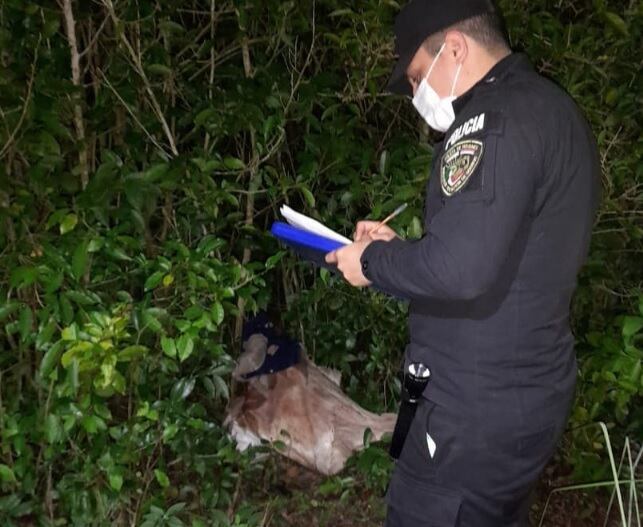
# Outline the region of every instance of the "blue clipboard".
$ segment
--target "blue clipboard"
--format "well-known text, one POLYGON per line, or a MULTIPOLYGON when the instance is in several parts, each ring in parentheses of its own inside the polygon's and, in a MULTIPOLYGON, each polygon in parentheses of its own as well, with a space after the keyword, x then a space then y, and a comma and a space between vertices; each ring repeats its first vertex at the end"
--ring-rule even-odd
MULTIPOLYGON (((277 221, 272 224, 271 233, 281 241, 288 246, 301 258, 311 262, 317 266, 322 267, 339 274, 339 270, 335 264, 328 264, 325 260, 325 255, 329 252, 346 245, 345 243, 314 234, 286 223, 277 221)), ((371 288, 401 300, 409 300, 383 288, 372 285, 371 288)))
POLYGON ((337 271, 336 265, 325 263, 325 254, 346 245, 345 243, 318 235, 302 229, 293 226, 287 223, 278 221, 273 223, 270 232, 282 242, 290 247, 298 256, 319 266, 333 271, 337 271))

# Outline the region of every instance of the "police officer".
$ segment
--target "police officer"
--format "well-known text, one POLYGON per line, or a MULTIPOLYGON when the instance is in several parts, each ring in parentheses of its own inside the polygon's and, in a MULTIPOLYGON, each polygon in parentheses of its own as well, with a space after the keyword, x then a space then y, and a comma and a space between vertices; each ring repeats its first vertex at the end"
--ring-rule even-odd
POLYGON ((371 285, 409 301, 409 342, 405 351, 405 363, 422 362, 432 372, 386 491, 387 527, 520 527, 528 525, 529 494, 562 434, 572 403, 577 370, 569 321, 569 307, 578 272, 588 252, 591 229, 600 194, 599 161, 593 135, 575 103, 560 87, 538 74, 524 55, 510 52, 495 5, 485 0, 410 0, 395 20, 396 51, 399 57, 388 86, 391 91, 407 95, 430 127, 445 134, 436 146, 426 194, 423 238, 412 241, 403 240, 385 226, 372 233, 374 222, 358 222, 354 243, 326 255, 327 262, 336 264, 348 282, 356 286, 371 285))

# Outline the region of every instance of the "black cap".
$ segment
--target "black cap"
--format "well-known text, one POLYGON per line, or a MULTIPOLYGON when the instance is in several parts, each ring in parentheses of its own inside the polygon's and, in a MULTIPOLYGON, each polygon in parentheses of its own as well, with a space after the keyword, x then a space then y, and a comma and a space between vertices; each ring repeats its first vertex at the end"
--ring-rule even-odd
POLYGON ((491 0, 411 0, 402 9, 395 19, 394 29, 395 37, 395 53, 399 57, 387 86, 388 91, 405 95, 412 95, 412 90, 406 77, 406 69, 422 43, 429 36, 465 19, 482 14, 496 11, 494 4, 491 0))

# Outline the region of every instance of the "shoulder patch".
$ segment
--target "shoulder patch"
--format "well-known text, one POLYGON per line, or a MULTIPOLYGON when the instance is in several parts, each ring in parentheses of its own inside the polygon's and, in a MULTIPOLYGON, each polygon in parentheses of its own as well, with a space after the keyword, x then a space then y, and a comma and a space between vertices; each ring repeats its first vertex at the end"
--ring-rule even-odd
POLYGON ((459 141, 445 151, 441 159, 440 174, 441 189, 446 196, 451 196, 463 188, 479 164, 484 151, 484 142, 475 139, 459 141))

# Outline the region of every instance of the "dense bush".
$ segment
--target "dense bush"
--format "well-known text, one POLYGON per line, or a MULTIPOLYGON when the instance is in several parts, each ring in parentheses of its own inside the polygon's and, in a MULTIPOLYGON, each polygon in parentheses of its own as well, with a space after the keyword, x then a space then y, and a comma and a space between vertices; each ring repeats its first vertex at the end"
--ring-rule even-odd
MULTIPOLYGON (((348 234, 358 218, 380 218, 404 200, 411 205, 394 223, 406 237, 420 237, 424 189, 432 153, 430 136, 406 100, 381 94, 392 64, 391 23, 399 6, 393 0, 235 1, 101 0, 95 2, 2 0, 0 7, 0 524, 39 524, 257 525, 259 508, 238 500, 240 476, 262 470, 250 455, 238 455, 221 428, 243 313, 265 308, 305 343, 309 356, 343 371, 346 391, 371 410, 394 409, 399 387, 395 375, 406 339, 405 305, 371 292, 354 290, 326 272, 317 272, 283 251, 266 231, 284 201, 348 234)), ((619 434, 643 435, 641 356, 641 152, 641 7, 627 1, 503 1, 513 45, 528 52, 536 67, 559 82, 576 98, 591 122, 602 152, 604 200, 596 225, 590 259, 581 276, 572 312, 580 359, 579 396, 571 426, 604 419, 619 434)), ((603 465, 593 432, 583 429, 571 433, 566 452, 580 477, 598 476, 603 465)), ((371 465, 378 455, 369 449, 362 464, 371 465)))

